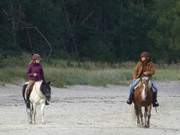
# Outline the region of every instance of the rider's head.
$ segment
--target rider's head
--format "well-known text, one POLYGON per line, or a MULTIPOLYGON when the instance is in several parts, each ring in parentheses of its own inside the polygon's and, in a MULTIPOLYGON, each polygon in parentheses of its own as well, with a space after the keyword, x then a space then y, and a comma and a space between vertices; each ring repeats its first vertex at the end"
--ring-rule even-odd
POLYGON ((141 53, 140 58, 141 62, 149 62, 151 60, 151 56, 149 52, 144 51, 144 52, 141 53))
POLYGON ((40 55, 36 53, 32 55, 32 62, 35 63, 40 63, 40 62, 42 59, 40 55))

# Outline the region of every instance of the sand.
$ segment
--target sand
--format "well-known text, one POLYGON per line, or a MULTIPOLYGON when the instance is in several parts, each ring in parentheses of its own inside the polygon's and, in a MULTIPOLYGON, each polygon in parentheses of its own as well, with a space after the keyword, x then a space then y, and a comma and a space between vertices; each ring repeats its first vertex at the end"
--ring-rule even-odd
POLYGON ((152 112, 151 123, 151 127, 148 129, 137 127, 135 118, 133 114, 133 106, 126 105, 126 101, 128 93, 128 86, 116 86, 110 85, 106 87, 78 86, 80 85, 64 88, 52 88, 52 100, 50 105, 46 107, 45 112, 45 118, 46 124, 42 124, 41 121, 40 111, 38 107, 37 118, 37 124, 35 125, 28 124, 25 106, 22 96, 21 91, 21 85, 10 85, 0 86, 0 135, 70 135, 141 135, 180 135, 180 82, 158 82, 159 90, 159 96, 158 98, 161 106, 159 107, 157 113, 153 108, 152 112))

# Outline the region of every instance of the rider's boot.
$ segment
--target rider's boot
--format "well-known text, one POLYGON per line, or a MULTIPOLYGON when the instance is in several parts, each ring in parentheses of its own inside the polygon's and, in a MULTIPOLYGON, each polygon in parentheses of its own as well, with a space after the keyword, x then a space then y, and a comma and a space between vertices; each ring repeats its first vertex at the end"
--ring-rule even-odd
POLYGON ((45 102, 45 105, 49 105, 49 103, 47 99, 45 102))
POLYGON ((131 105, 132 103, 132 95, 131 93, 127 101, 127 104, 131 105))
POLYGON ((159 105, 158 101, 157 100, 157 92, 153 92, 153 107, 158 107, 159 105))

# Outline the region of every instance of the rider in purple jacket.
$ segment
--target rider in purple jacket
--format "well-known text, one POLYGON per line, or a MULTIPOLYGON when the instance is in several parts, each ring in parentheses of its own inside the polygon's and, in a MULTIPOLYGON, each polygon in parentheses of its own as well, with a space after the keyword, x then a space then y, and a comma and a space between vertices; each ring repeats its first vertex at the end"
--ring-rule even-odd
POLYGON ((36 62, 34 62, 29 65, 28 66, 27 74, 28 78, 28 80, 32 80, 37 81, 44 80, 44 74, 43 69, 41 64, 36 62))
MULTIPOLYGON (((27 97, 27 101, 29 101, 29 97, 34 84, 36 81, 41 81, 41 80, 45 81, 44 76, 44 72, 41 64, 40 63, 42 59, 40 55, 38 54, 33 54, 32 59, 29 65, 28 66, 27 71, 26 75, 27 73, 28 82, 29 82, 26 89, 27 97)), ((46 105, 48 105, 48 102, 46 102, 46 105)))

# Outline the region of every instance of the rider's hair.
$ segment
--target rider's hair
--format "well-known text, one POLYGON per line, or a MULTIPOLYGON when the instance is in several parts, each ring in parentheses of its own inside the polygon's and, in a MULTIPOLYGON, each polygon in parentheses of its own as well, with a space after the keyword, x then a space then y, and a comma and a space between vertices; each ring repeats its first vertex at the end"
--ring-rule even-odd
POLYGON ((32 60, 29 62, 29 66, 30 65, 36 62, 36 60, 32 60))

